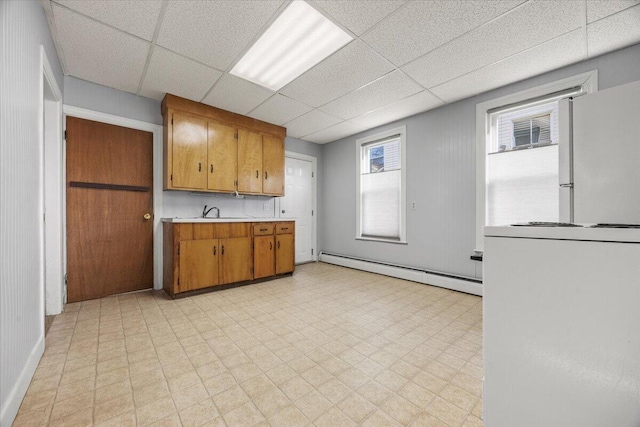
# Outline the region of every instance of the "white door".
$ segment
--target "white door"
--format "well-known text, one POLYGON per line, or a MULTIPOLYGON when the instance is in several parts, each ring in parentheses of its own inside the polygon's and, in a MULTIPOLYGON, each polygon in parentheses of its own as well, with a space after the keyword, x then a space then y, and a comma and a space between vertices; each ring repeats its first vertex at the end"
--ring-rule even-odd
POLYGON ((312 185, 314 177, 312 177, 312 162, 310 161, 286 157, 285 162, 285 196, 280 199, 280 218, 295 219, 295 264, 313 261, 313 212, 312 185))

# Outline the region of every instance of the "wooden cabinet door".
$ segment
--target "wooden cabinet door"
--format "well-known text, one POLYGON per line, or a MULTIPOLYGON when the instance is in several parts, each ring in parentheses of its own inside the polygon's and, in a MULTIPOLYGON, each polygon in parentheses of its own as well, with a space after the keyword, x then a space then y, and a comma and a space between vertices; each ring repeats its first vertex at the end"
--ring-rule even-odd
POLYGON ((219 240, 215 239, 208 239, 204 240, 188 240, 180 242, 179 269, 179 291, 183 292, 218 285, 219 283, 219 261, 220 255, 219 240))
POLYGON ((249 131, 242 129, 238 129, 238 191, 246 193, 262 193, 262 185, 263 181, 262 176, 263 170, 262 135, 258 133, 249 131))
POLYGON ((270 236, 258 236, 254 237, 254 278, 256 279, 275 275, 275 246, 274 235, 270 236))
POLYGON ((208 122, 208 189, 211 190, 232 192, 236 189, 235 184, 237 176, 237 143, 235 137, 236 128, 212 122, 208 122))
POLYGON ((251 237, 236 238, 220 239, 220 254, 221 260, 220 269, 220 284, 225 284, 249 280, 253 277, 251 270, 253 266, 253 262, 251 248, 251 237))
POLYGON ((284 162, 285 158, 284 151, 284 140, 279 138, 265 135, 263 138, 263 194, 277 195, 279 196, 284 195, 284 162))
POLYGON ((207 122, 199 118, 179 113, 173 113, 172 120, 172 186, 177 188, 206 189, 207 185, 207 122))
POLYGON ((294 239, 294 234, 282 234, 276 236, 276 274, 281 274, 294 271, 295 256, 294 239))

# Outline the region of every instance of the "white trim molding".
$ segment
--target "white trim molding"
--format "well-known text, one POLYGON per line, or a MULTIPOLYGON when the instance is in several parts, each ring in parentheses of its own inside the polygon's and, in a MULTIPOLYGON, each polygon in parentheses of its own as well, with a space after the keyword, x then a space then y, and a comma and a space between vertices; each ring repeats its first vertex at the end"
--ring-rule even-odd
MULTIPOLYGON (((300 153, 289 151, 285 151, 285 157, 312 162, 311 163, 313 176, 312 183, 312 208, 313 212, 312 219, 312 232, 311 241, 313 252, 312 261, 318 261, 317 235, 317 218, 318 214, 317 203, 317 181, 318 177, 317 170, 317 159, 316 157, 300 153)), ((281 198, 277 197, 275 203, 277 217, 281 216, 280 202, 281 198)))
POLYGON ((58 85, 44 48, 41 44, 40 48, 41 56, 42 84, 39 110, 41 115, 40 121, 40 150, 41 160, 40 169, 43 175, 41 193, 43 219, 42 242, 43 259, 42 272, 44 315, 55 315, 62 313, 64 301, 64 286, 63 241, 64 237, 62 220, 63 216, 62 194, 64 190, 64 184, 60 177, 62 166, 62 101, 63 95, 58 85))
POLYGON ((407 244, 406 227, 406 189, 407 185, 406 176, 406 126, 400 126, 365 137, 356 140, 356 233, 355 240, 372 241, 399 244, 407 244), (372 237, 363 237, 361 231, 361 176, 362 154, 362 147, 367 144, 386 139, 397 135, 400 136, 401 187, 400 192, 400 236, 399 240, 395 240, 372 237))
POLYGON ((581 93, 590 93, 598 91, 598 70, 588 72, 532 88, 480 103, 476 105, 476 229, 475 252, 482 252, 484 243, 483 229, 485 225, 486 211, 486 144, 491 128, 490 120, 488 112, 494 109, 542 97, 576 87, 582 87, 581 93))
POLYGON ((323 252, 320 256, 319 261, 327 263, 369 272, 425 284, 476 295, 482 296, 483 292, 482 282, 478 279, 461 277, 433 272, 421 269, 385 263, 381 263, 369 260, 339 255, 329 254, 323 252))
POLYGON ((163 143, 162 126, 155 124, 100 112, 72 106, 68 105, 64 105, 63 110, 65 118, 65 130, 66 128, 66 116, 71 116, 100 122, 145 131, 153 133, 153 188, 154 226, 154 240, 153 244, 154 252, 154 289, 162 289, 162 271, 163 265, 162 261, 163 239, 161 218, 163 211, 163 201, 162 178, 163 168, 162 164, 163 152, 163 143))
POLYGON ((45 338, 43 333, 38 340, 30 353, 20 374, 14 386, 9 392, 4 401, 4 405, 1 409, 0 414, 0 427, 9 427, 15 420, 22 402, 37 368, 45 349, 45 338))

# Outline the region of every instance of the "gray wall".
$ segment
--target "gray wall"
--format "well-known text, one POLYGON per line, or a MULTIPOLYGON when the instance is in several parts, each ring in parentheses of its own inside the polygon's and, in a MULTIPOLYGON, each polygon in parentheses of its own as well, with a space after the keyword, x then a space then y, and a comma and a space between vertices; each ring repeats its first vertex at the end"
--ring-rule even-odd
POLYGON ((43 263, 42 215, 43 167, 39 161, 43 149, 39 130, 42 124, 41 104, 43 95, 40 90, 42 78, 40 63, 40 45, 44 48, 59 88, 63 88, 62 72, 42 7, 37 1, 1 1, 0 6, 0 121, 0 418, 0 425, 11 425, 42 352, 44 335, 43 277, 40 270, 43 263))
POLYGON ((79 79, 69 76, 65 76, 64 99, 65 104, 100 112, 156 124, 162 125, 162 119, 160 101, 121 91, 79 79))
POLYGON ((475 247, 475 201, 476 137, 475 110, 478 103, 596 69, 599 74, 599 89, 604 89, 640 79, 640 44, 488 92, 328 144, 323 147, 323 168, 322 219, 323 251, 427 269, 467 277, 481 277, 481 264, 469 259, 475 247), (356 139, 375 133, 405 124, 407 131, 407 245, 355 240, 356 230, 356 139), (417 210, 411 210, 409 204, 416 200, 417 210))

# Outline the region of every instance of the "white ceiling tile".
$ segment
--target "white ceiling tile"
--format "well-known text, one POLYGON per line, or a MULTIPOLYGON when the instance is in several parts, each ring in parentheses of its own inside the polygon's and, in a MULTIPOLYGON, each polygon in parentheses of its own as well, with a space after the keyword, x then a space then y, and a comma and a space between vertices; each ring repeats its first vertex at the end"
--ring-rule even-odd
POLYGON ((55 2, 105 23, 149 41, 152 40, 157 23, 162 4, 162 0, 120 0, 115 3, 111 0, 86 0, 82 1, 74 0, 54 0, 55 2))
POLYGON ((202 102, 209 105, 239 114, 245 115, 274 94, 274 92, 241 78, 225 73, 216 84, 214 88, 206 97, 202 102))
POLYGON ((197 0, 173 0, 168 3, 157 41, 159 45, 221 70, 226 70, 238 56, 258 34, 272 17, 283 2, 279 0, 263 0, 259 1, 245 0, 219 0, 215 1, 197 0))
POLYGON ((311 110, 312 108, 302 103, 287 97, 280 94, 276 94, 252 111, 248 116, 270 123, 278 125, 281 125, 311 110))
POLYGON ((345 119, 349 119, 389 104, 421 91, 423 88, 409 78, 403 73, 397 70, 373 82, 336 100, 331 102, 320 108, 323 112, 345 119))
POLYGON ((414 59, 490 20, 506 12, 524 1, 522 0, 466 0, 439 0, 437 1, 418 1, 410 3, 388 18, 362 37, 362 39, 396 65, 401 66, 414 59))
POLYGON ((354 118, 349 121, 371 128, 382 125, 426 111, 437 107, 443 105, 443 101, 427 91, 423 91, 386 106, 354 118))
POLYGON ((557 2, 553 3, 536 1, 525 4, 480 27, 475 29, 413 61, 401 68, 426 88, 432 87, 530 48, 573 30, 581 27, 583 19, 583 11, 571 2, 557 2), (540 22, 544 22, 544 31, 540 31, 540 22))
POLYGON ((141 95, 160 100, 168 93, 199 102, 223 73, 160 47, 155 46, 142 86, 141 95))
POLYGON ((394 67, 389 63, 360 41, 354 41, 307 72, 283 88, 280 92, 294 99, 303 100, 306 104, 317 107, 335 99, 372 81, 392 71, 394 67))
POLYGON ((590 23, 606 17, 610 15, 635 5, 640 4, 640 0, 587 0, 587 22, 590 23))
POLYGON ((367 129, 367 128, 357 124, 345 121, 312 134, 305 137, 304 140, 316 143, 323 144, 335 141, 361 132, 367 129))
POLYGON ((129 92, 136 92, 143 72, 150 44, 140 39, 109 27, 60 6, 52 5, 57 31, 57 39, 63 47, 63 52, 68 74, 72 76, 117 89, 129 92))
POLYGON ((638 5, 595 22, 587 26, 587 34, 589 57, 597 56, 618 49, 640 42, 640 5, 638 5))
POLYGON ((584 41, 584 32, 581 28, 572 32, 513 56, 430 89, 435 95, 447 102, 452 102, 528 78, 583 60, 586 55, 586 49, 584 41))
POLYGON ((319 110, 315 109, 283 125, 287 128, 287 135, 292 137, 299 138, 304 136, 321 130, 334 125, 342 121, 343 120, 327 114, 319 110))
POLYGON ((372 8, 372 0, 352 0, 348 1, 340 0, 315 0, 312 4, 317 5, 333 18, 355 34, 360 35, 404 4, 408 0, 377 0, 372 8))

